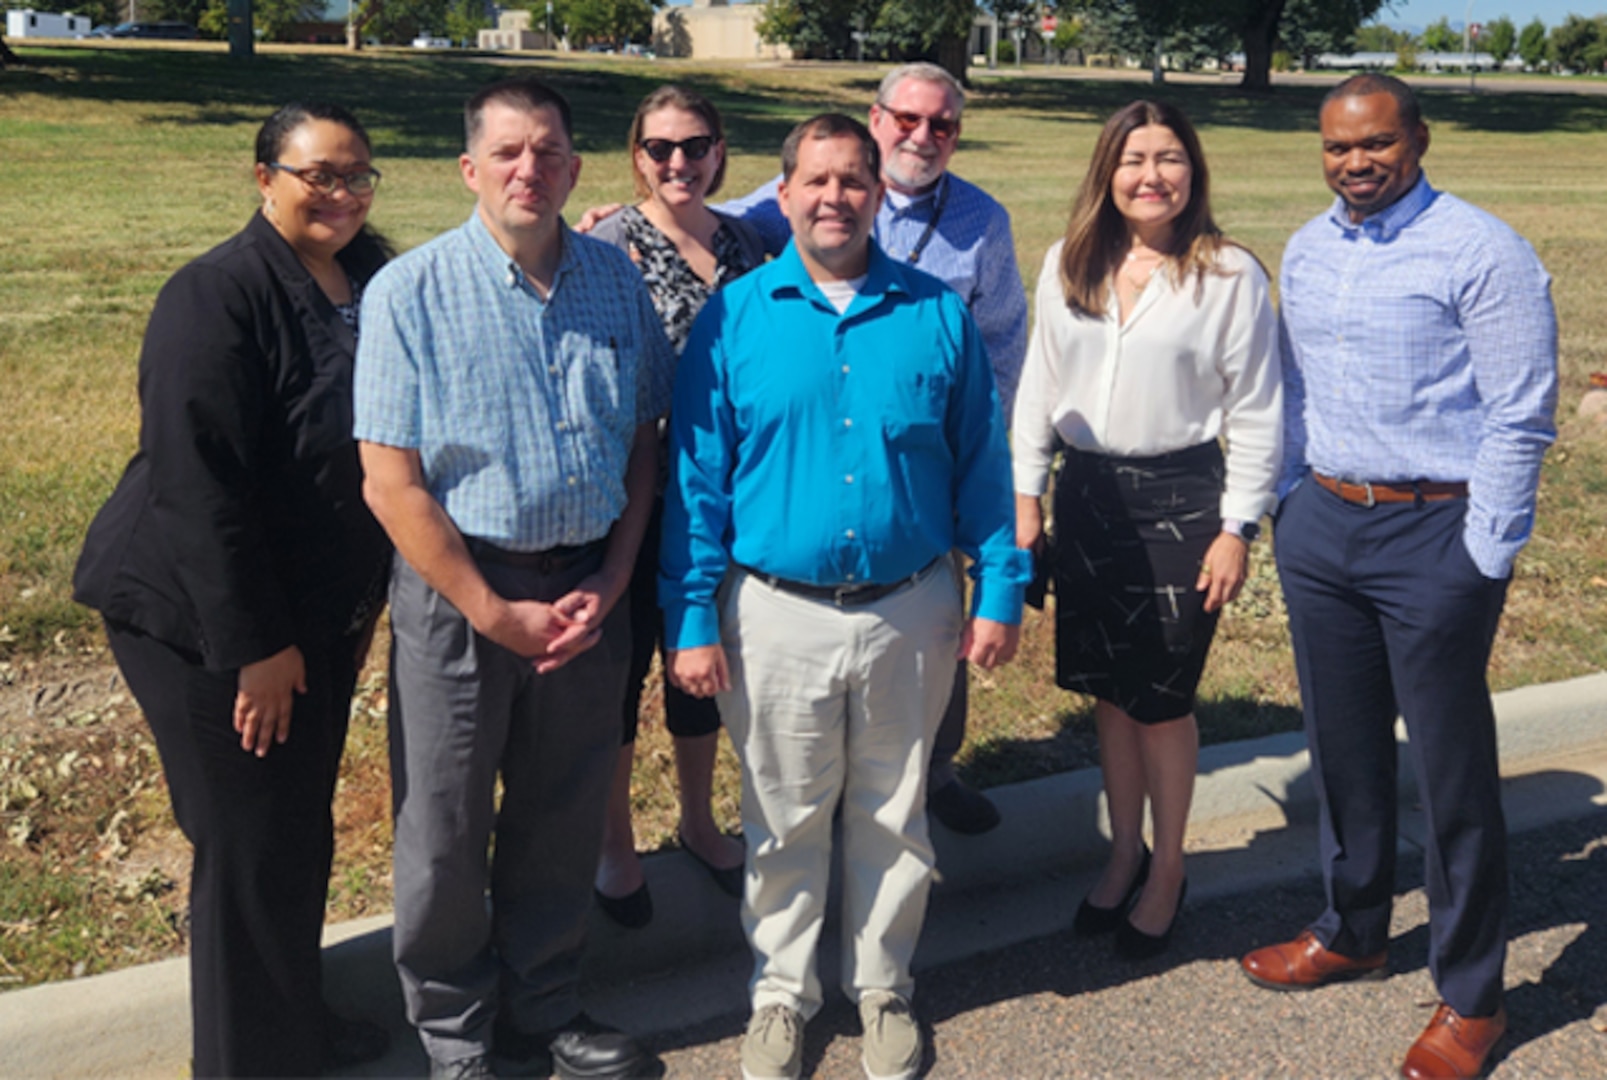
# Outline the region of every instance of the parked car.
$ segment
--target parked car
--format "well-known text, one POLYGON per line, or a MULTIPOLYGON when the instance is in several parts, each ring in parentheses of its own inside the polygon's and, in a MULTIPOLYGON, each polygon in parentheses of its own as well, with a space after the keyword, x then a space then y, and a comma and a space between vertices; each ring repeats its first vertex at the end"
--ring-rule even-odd
POLYGON ((92 36, 105 36, 111 38, 166 39, 171 40, 190 40, 198 38, 198 31, 194 26, 178 21, 151 21, 149 22, 126 22, 106 30, 102 28, 92 32, 92 36))

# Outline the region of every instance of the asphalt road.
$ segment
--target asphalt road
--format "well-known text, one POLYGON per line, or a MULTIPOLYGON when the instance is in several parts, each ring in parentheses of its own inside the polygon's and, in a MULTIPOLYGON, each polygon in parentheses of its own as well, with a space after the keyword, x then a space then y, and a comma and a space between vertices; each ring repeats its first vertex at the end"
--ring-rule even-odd
MULTIPOLYGON (((915 1003, 930 1035, 926 1076, 964 1078, 1100 1077, 1394 1077, 1405 1051, 1431 1016, 1437 998, 1427 968, 1427 910, 1418 858, 1400 864, 1389 981, 1341 985, 1307 993, 1276 993, 1257 988, 1240 975, 1236 959, 1252 947, 1294 936, 1322 904, 1317 880, 1228 896, 1186 907, 1169 955, 1143 965, 1128 965, 1113 954, 1108 940, 1086 941, 1061 932, 921 974, 915 1003)), ((1513 906, 1506 990, 1511 1026, 1493 1058, 1493 1077, 1607 1078, 1607 814, 1606 810, 1518 835, 1512 842, 1513 906)), ((735 1015, 652 1039, 671 1077, 735 1077, 744 1016, 735 1015)), ((828 1080, 860 1078, 858 1020, 839 995, 807 1026, 805 1076, 828 1080)))

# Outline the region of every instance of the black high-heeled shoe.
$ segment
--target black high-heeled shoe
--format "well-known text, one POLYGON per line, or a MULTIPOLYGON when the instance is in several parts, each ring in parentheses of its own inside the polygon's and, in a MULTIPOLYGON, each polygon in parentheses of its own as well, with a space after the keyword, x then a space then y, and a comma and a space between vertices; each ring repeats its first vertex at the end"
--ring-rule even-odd
POLYGON ((1180 888, 1176 907, 1172 917, 1165 930, 1159 935, 1152 935, 1140 930, 1125 916, 1116 932, 1115 944, 1117 954, 1128 961, 1143 961, 1159 956, 1167 950, 1186 899, 1188 883, 1185 877, 1180 888))
POLYGON ((1106 934, 1117 930, 1125 921, 1125 916, 1148 878, 1151 862, 1151 852, 1146 843, 1139 869, 1122 898, 1115 907, 1107 908, 1094 905, 1086 897, 1081 903, 1074 918, 1073 930, 1078 936, 1091 937, 1106 934))

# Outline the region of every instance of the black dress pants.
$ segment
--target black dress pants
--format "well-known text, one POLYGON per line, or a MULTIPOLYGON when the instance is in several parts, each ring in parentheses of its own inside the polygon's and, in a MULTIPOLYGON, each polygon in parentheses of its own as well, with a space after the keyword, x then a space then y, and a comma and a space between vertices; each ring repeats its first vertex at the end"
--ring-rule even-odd
POLYGON ((1507 924, 1508 881, 1495 722, 1485 673, 1508 582, 1483 577, 1462 543, 1466 499, 1364 506, 1345 502, 1308 479, 1288 495, 1276 521, 1275 548, 1290 621, 1320 816, 1321 857, 1329 907, 1311 927, 1324 945, 1348 956, 1368 956, 1387 947, 1394 883, 1397 825, 1397 711, 1406 723, 1410 759, 1425 817, 1424 873, 1430 913, 1429 967, 1443 999, 1463 1016, 1488 1017, 1501 1005, 1507 924))
POLYGON ((260 758, 242 748, 231 723, 238 673, 206 670, 199 658, 126 627, 107 624, 111 649, 155 736, 177 822, 195 849, 190 894, 190 961, 194 1076, 306 1076, 319 1074, 323 1033, 320 944, 333 848, 332 797, 347 728, 355 671, 355 643, 342 638, 321 649, 304 648, 308 693, 296 697, 288 740, 260 758))

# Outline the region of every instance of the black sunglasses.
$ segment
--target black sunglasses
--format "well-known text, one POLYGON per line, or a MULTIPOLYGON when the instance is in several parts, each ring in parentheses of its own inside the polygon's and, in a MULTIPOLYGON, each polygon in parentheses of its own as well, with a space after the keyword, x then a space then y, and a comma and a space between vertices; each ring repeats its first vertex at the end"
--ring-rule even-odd
POLYGON ((688 161, 700 161, 707 156, 717 141, 713 136, 701 135, 678 141, 660 138, 642 139, 638 145, 656 163, 668 162, 678 148, 688 161))

